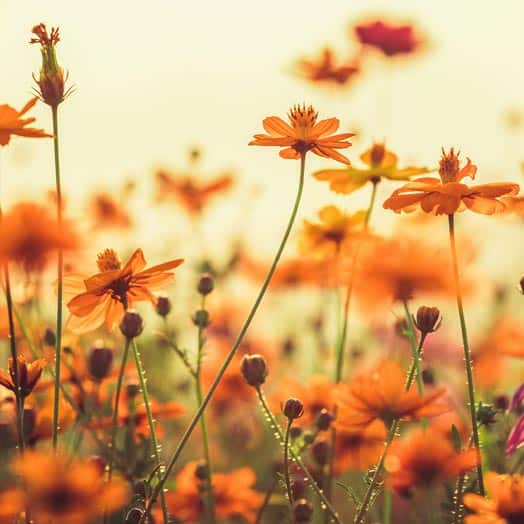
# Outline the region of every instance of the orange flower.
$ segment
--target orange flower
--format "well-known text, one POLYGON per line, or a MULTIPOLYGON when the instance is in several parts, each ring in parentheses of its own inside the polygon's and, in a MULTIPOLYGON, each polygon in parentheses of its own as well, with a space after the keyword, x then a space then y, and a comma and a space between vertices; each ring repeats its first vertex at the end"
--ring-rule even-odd
POLYGON ((445 388, 437 388, 424 395, 419 395, 414 384, 407 392, 405 388, 406 375, 396 361, 386 360, 379 365, 370 373, 359 376, 348 384, 342 384, 337 387, 336 396, 339 412, 335 425, 338 428, 348 431, 358 429, 366 426, 379 418, 388 426, 396 419, 409 420, 418 420, 422 418, 436 416, 450 410, 449 406, 439 399, 445 394, 445 388))
POLYGON ((6 104, 0 105, 0 146, 4 146, 8 144, 12 135, 22 136, 36 138, 52 137, 52 135, 47 134, 44 130, 36 128, 26 127, 37 119, 33 117, 27 118, 21 118, 38 102, 38 97, 34 97, 26 103, 24 107, 18 112, 12 107, 6 104))
POLYGON ((229 190, 233 184, 233 177, 228 174, 221 175, 213 180, 205 182, 197 182, 193 176, 176 176, 163 170, 156 171, 157 197, 157 201, 163 201, 170 196, 174 197, 186 210, 190 215, 194 216, 201 213, 212 197, 229 190))
POLYGON ((93 521, 94 517, 101 516, 105 510, 112 512, 125 504, 128 498, 128 490, 124 482, 115 478, 109 484, 104 481, 103 472, 91 462, 77 460, 73 461, 64 454, 56 454, 49 452, 27 451, 13 462, 13 470, 20 477, 25 490, 25 502, 31 510, 31 516, 38 522, 51 522, 67 524, 86 524, 93 521))
MULTIPOLYGON (((248 522, 253 522, 263 498, 261 494, 253 489, 256 480, 255 475, 250 468, 245 467, 228 473, 214 473, 211 478, 214 493, 216 516, 220 519, 242 519, 248 522)), ((167 500, 169 511, 178 519, 188 524, 197 524, 204 513, 204 508, 200 486, 201 482, 197 477, 195 472, 196 468, 196 463, 188 463, 176 477, 176 491, 167 492, 167 500)))
POLYGON ((307 220, 303 221, 303 228, 299 242, 301 250, 304 254, 315 255, 322 257, 332 257, 339 253, 342 245, 356 238, 363 225, 366 212, 360 211, 350 215, 344 213, 335 206, 329 205, 321 209, 318 213, 320 219, 320 223, 314 223, 307 220))
POLYGON ((477 466, 477 454, 475 449, 470 448, 461 452, 456 451, 451 441, 438 432, 416 429, 407 438, 394 442, 386 458, 385 467, 389 474, 386 481, 393 490, 402 495, 409 495, 412 488, 429 488, 436 483, 446 480, 452 480, 457 476, 477 466))
POLYGON ((331 190, 337 193, 349 194, 359 189, 369 182, 376 184, 383 179, 387 179, 395 181, 408 180, 414 176, 421 174, 430 172, 429 168, 421 167, 413 167, 397 168, 398 160, 397 155, 385 148, 385 144, 381 143, 374 143, 371 148, 364 152, 360 157, 361 161, 368 167, 365 169, 356 168, 352 166, 341 169, 324 169, 314 173, 314 177, 318 180, 329 182, 331 190))
POLYGON ((335 150, 350 147, 351 143, 347 141, 354 134, 348 133, 335 135, 331 134, 336 132, 340 123, 337 118, 326 119, 317 123, 318 114, 311 105, 307 107, 303 105, 296 105, 289 111, 288 116, 289 124, 279 117, 275 116, 268 117, 263 120, 263 127, 268 134, 257 134, 248 145, 269 146, 275 146, 283 148, 279 153, 282 158, 291 159, 298 159, 303 155, 310 151, 321 157, 330 158, 346 164, 350 163, 348 159, 335 150))
POLYGON ((415 210, 419 204, 422 210, 426 212, 439 215, 444 214, 451 215, 466 208, 481 214, 492 214, 506 210, 506 204, 498 197, 516 195, 519 190, 518 184, 508 183, 492 183, 473 186, 469 186, 461 182, 466 176, 474 179, 478 168, 468 158, 466 165, 460 168, 459 153, 455 153, 452 147, 447 155, 442 149, 442 157, 440 161, 439 170, 440 179, 429 177, 420 178, 396 190, 383 204, 384 209, 391 209, 398 213, 402 211, 409 212, 415 210))
POLYGON ((417 50, 421 42, 416 34, 413 25, 394 25, 387 21, 377 20, 356 25, 354 30, 358 39, 363 45, 375 48, 379 50, 386 56, 390 57, 401 54, 410 54, 417 50))
MULTIPOLYGON (((28 363, 23 355, 19 355, 17 358, 18 375, 20 392, 23 397, 30 395, 41 376, 43 370, 47 363, 46 359, 39 359, 28 363)), ((7 373, 3 370, 0 369, 0 384, 14 393, 16 393, 17 386, 15 383, 15 370, 13 364, 13 359, 9 357, 8 362, 9 373, 7 373)))
POLYGON ((113 198, 111 194, 103 192, 99 192, 92 196, 89 206, 90 211, 94 224, 95 228, 129 228, 131 225, 131 220, 127 212, 122 205, 113 198))
POLYGON ((521 475, 500 475, 494 472, 490 472, 486 474, 485 482, 492 498, 488 499, 476 494, 468 493, 464 495, 464 504, 476 513, 465 517, 466 524, 516 524, 524 522, 524 477, 521 475))
POLYGON ((360 70, 359 65, 356 61, 348 61, 345 63, 337 64, 335 59, 333 50, 329 48, 325 48, 317 60, 304 59, 299 61, 298 66, 298 74, 307 80, 316 83, 334 84, 340 86, 346 85, 352 78, 358 74, 360 70))
POLYGON ((96 329, 104 322, 110 331, 119 322, 127 308, 140 301, 148 300, 155 306, 156 298, 151 292, 165 286, 174 278, 171 270, 182 264, 183 259, 172 260, 145 270, 146 263, 142 250, 138 248, 123 266, 115 251, 108 248, 97 256, 97 264, 100 272, 88 278, 75 274, 64 276, 64 295, 73 297, 67 304, 71 314, 68 325, 73 332, 82 333, 96 329))
POLYGON ((27 271, 39 271, 43 270, 51 253, 59 249, 68 250, 75 249, 79 244, 76 236, 67 224, 63 224, 61 228, 45 207, 31 202, 22 202, 15 206, 4 216, 0 225, 0 259, 14 262, 27 271))

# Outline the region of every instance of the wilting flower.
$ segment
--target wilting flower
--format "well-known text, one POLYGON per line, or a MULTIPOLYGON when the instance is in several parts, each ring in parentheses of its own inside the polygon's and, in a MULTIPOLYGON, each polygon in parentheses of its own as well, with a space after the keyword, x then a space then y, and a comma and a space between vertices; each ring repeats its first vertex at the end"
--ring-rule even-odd
POLYGON ((517 524, 524 521, 524 477, 521 475, 507 475, 488 472, 486 476, 485 480, 491 499, 488 499, 473 493, 468 493, 464 495, 464 504, 475 513, 465 517, 466 524, 517 524))
POLYGON ((347 141, 354 134, 346 133, 334 135, 340 124, 339 119, 333 118, 322 120, 317 123, 318 114, 311 105, 307 107, 303 104, 293 106, 288 113, 289 124, 279 117, 275 116, 266 117, 263 121, 263 127, 268 134, 256 134, 249 145, 284 147, 279 154, 282 158, 291 159, 298 159, 310 151, 321 157, 330 158, 349 165, 349 159, 335 150, 351 147, 351 143, 347 141))
POLYGON ((314 60, 308 59, 303 59, 299 61, 297 65, 298 75, 309 81, 316 83, 329 84, 334 84, 340 86, 346 85, 354 76, 358 74, 360 70, 357 60, 348 60, 347 62, 337 63, 333 50, 329 48, 325 48, 318 59, 314 60))
POLYGON ((335 206, 330 205, 321 209, 318 213, 321 222, 316 223, 304 220, 299 243, 302 253, 310 255, 318 255, 321 257, 330 257, 336 255, 340 250, 343 244, 356 238, 363 224, 365 216, 365 211, 360 211, 351 215, 344 213, 335 206))
POLYGON ((420 44, 420 41, 415 34, 413 26, 409 25, 400 25, 396 26, 384 21, 379 20, 368 23, 356 25, 354 30, 358 39, 363 45, 373 47, 378 49, 387 56, 393 56, 401 54, 409 54, 414 52, 420 44))
POLYGON ((460 168, 459 153, 457 154, 452 147, 447 154, 443 149, 439 167, 440 179, 429 177, 423 177, 411 182, 396 190, 392 194, 383 204, 384 209, 391 209, 398 213, 402 211, 409 212, 415 210, 419 205, 424 212, 440 215, 445 214, 451 215, 466 208, 481 214, 492 214, 506 210, 506 206, 500 198, 505 195, 516 195, 519 190, 518 184, 508 183, 491 183, 473 186, 466 185, 462 181, 466 176, 474 179, 478 168, 468 159, 466 165, 460 168))
MULTIPOLYGON (((253 522, 262 500, 262 495, 253 489, 256 480, 255 475, 250 468, 245 467, 226 473, 212 473, 211 480, 214 494, 216 515, 218 519, 244 519, 249 522, 253 522)), ((196 463, 188 463, 176 477, 176 490, 168 492, 166 496, 169 510, 176 518, 188 524, 197 524, 204 513, 204 508, 200 486, 201 482, 196 475, 196 463)))
POLYGON ((26 103, 24 107, 19 111, 6 104, 0 105, 0 146, 4 146, 8 144, 12 135, 36 138, 53 137, 41 129, 26 126, 33 123, 36 119, 34 117, 26 118, 22 118, 36 103, 39 98, 35 97, 26 103))
POLYGON ((78 246, 78 241, 70 226, 64 222, 61 227, 46 208, 31 202, 21 202, 13 207, 2 219, 0 226, 0 259, 16 263, 28 272, 43 270, 51 254, 59 249, 66 250, 72 250, 78 246))
POLYGON ((330 189, 337 193, 349 194, 359 189, 369 182, 376 184, 383 179, 387 179, 395 181, 408 180, 414 176, 430 172, 430 169, 423 167, 410 167, 398 168, 398 158, 396 154, 386 149, 384 143, 374 143, 371 148, 364 152, 360 157, 361 161, 368 167, 364 169, 356 168, 352 166, 340 169, 326 169, 320 170, 314 173, 314 177, 319 180, 329 182, 330 189))
POLYGON ((92 218, 95 228, 99 229, 106 228, 129 228, 131 225, 131 218, 125 209, 111 194, 104 192, 100 192, 93 195, 89 203, 89 212, 92 218))
POLYGON ((115 477, 110 484, 104 481, 103 472, 91 462, 80 460, 72 460, 64 454, 28 451, 15 460, 12 469, 20 478, 24 487, 20 492, 26 506, 31 508, 31 516, 38 522, 54 521, 58 523, 87 524, 95 517, 100 516, 106 511, 111 512, 123 506, 127 499, 128 491, 124 482, 115 477))
POLYGON ((40 378, 43 370, 47 364, 46 359, 38 359, 32 362, 27 362, 24 356, 20 355, 17 358, 17 366, 18 384, 15 383, 15 371, 12 358, 8 358, 8 365, 9 373, 7 373, 3 370, 0 369, 0 385, 10 390, 14 393, 19 389, 22 396, 27 397, 33 390, 40 378))
POLYGON ((369 373, 363 374, 347 384, 341 384, 337 387, 336 398, 339 410, 335 426, 344 430, 352 430, 364 427, 380 418, 388 427, 394 419, 410 420, 418 420, 422 418, 436 416, 450 410, 449 406, 440 399, 445 393, 445 388, 437 388, 423 396, 418 393, 414 384, 406 391, 406 375, 397 362, 386 360, 369 373))
POLYGON ((181 265, 184 259, 176 259, 144 270, 146 263, 142 250, 138 248, 123 266, 115 251, 111 249, 107 249, 97 256, 97 264, 100 272, 88 278, 75 274, 64 276, 64 295, 72 297, 67 304, 71 317, 68 322, 70 329, 78 333, 86 332, 95 329, 105 322, 106 326, 110 330, 120 321, 127 309, 137 302, 149 300, 155 306, 157 298, 151 292, 159 289, 170 283, 174 275, 171 270, 181 265))
POLYGON ((194 216, 200 214, 212 198, 230 189, 233 184, 233 177, 228 174, 221 175, 212 180, 204 182, 199 182, 192 176, 180 176, 169 173, 164 170, 158 170, 155 175, 157 190, 157 201, 163 201, 170 197, 176 199, 186 210, 190 215, 194 216))
POLYGON ((401 440, 397 440, 392 446, 387 456, 385 466, 388 473, 387 482, 393 490, 402 495, 409 495, 412 488, 429 488, 436 483, 448 480, 452 480, 457 476, 477 466, 477 454, 475 449, 471 448, 460 452, 456 451, 452 442, 441 434, 437 432, 416 429, 409 436, 401 440))

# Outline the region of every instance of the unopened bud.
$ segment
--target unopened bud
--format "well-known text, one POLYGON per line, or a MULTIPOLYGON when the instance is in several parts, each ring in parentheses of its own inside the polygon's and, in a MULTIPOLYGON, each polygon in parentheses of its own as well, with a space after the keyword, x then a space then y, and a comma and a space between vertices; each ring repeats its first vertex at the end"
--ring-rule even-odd
POLYGON ((477 420, 480 425, 489 426, 496 422, 495 418, 497 414, 497 411, 493 405, 480 402, 477 409, 477 420))
POLYGON ((202 295, 207 295, 213 291, 214 285, 214 280, 213 276, 209 273, 205 273, 200 277, 197 288, 199 293, 202 295))
POLYGON ((421 375, 422 375, 422 379, 424 384, 429 386, 435 384, 435 374, 432 368, 425 368, 424 370, 423 368, 421 375))
POLYGON ((123 335, 129 340, 139 336, 143 330, 143 320, 141 316, 137 311, 130 310, 125 313, 120 325, 120 329, 123 335))
POLYGON ((257 388, 263 384, 267 376, 267 369, 265 360, 263 356, 258 354, 254 354, 252 355, 244 355, 241 362, 240 369, 243 377, 248 384, 257 388))
POLYGON ((43 343, 47 346, 54 347, 56 344, 56 337, 55 333, 52 329, 48 328, 46 328, 43 338, 43 343))
POLYGON ((126 386, 126 396, 131 399, 137 396, 140 392, 140 387, 138 383, 131 383, 126 386))
POLYGON ((208 326, 209 322, 209 314, 207 310, 201 309, 196 311, 195 311, 192 317, 192 320, 195 325, 203 329, 204 328, 208 326))
POLYGON ((202 461, 197 464, 195 470, 195 475, 200 481, 207 480, 209 477, 209 469, 206 463, 202 461))
POLYGON ((293 513, 294 519, 296 524, 304 524, 310 522, 313 512, 313 508, 311 504, 305 499, 298 499, 293 505, 293 513))
POLYGON ((111 349, 103 347, 93 347, 88 354, 88 370, 90 374, 96 381, 100 381, 108 376, 109 372, 110 372, 113 360, 113 352, 111 349))
POLYGON ((302 416, 304 412, 304 408, 303 404, 299 399, 293 398, 289 398, 285 403, 283 408, 283 412, 286 417, 290 420, 298 419, 302 416))
POLYGON ((311 448, 312 455, 318 465, 323 466, 328 463, 330 447, 328 441, 323 439, 316 441, 311 448))
POLYGON ((442 320, 440 310, 436 307, 432 307, 422 306, 417 309, 416 317, 414 320, 416 326, 422 335, 426 335, 435 331, 440 327, 442 320))
POLYGON ((317 414, 316 424, 318 431, 324 431, 328 429, 334 419, 334 415, 332 414, 324 408, 317 414))
POLYGON ((161 296, 157 298, 157 302, 155 308, 156 311, 158 315, 162 317, 166 317, 170 312, 172 308, 172 306, 171 302, 169 298, 165 296, 161 296))

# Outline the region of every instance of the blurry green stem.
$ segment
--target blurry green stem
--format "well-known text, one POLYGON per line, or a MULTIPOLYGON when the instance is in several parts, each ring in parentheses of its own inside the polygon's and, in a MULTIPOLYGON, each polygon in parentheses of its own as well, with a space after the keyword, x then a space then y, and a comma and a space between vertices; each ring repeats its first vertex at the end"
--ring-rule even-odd
MULTIPOLYGON (((407 300, 403 299, 403 303, 407 326, 407 335, 412 352, 412 356, 414 365, 411 369, 416 377, 418 393, 423 395, 423 381, 420 366, 420 352, 424 341, 421 338, 420 344, 417 346, 416 336, 414 323, 407 300)), ((412 379, 411 372, 410 373, 410 379, 412 379)))
POLYGON ((291 484, 289 468, 289 445, 290 431, 292 424, 292 420, 291 417, 288 421, 285 433, 284 442, 284 475, 285 481, 288 501, 291 506, 293 503, 293 493, 291 488, 291 484))
POLYGON ((383 524, 391 524, 392 510, 392 501, 393 503, 392 493, 390 489, 386 489, 384 492, 383 516, 383 524))

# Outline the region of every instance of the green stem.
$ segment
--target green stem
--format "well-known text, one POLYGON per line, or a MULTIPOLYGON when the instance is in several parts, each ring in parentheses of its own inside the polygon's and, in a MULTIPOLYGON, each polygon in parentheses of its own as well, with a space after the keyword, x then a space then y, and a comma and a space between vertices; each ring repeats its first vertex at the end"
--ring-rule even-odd
MULTIPOLYGON (((416 363, 419 363, 423 347, 427 334, 428 333, 422 333, 421 337, 417 347, 415 347, 415 351, 413 357, 413 362, 409 372, 408 377, 406 383, 406 389, 410 388, 413 382, 415 375, 417 372, 417 367, 416 363)), ((421 394, 420 388, 418 393, 421 394)), ((419 374, 416 376, 420 376, 420 372, 419 374)))
MULTIPOLYGON (((408 328, 407 335, 410 344, 414 366, 411 368, 415 374, 416 378, 418 393, 422 396, 424 388, 422 376, 420 368, 420 350, 423 341, 421 340, 420 348, 417 347, 416 336, 413 318, 410 312, 407 300, 403 300, 404 311, 408 328)), ((410 373, 411 381, 413 378, 410 373)))
MULTIPOLYGON (((159 473, 160 475, 162 468, 160 453, 160 448, 156 433, 155 424, 153 419, 146 380, 145 371, 143 367, 137 345, 134 338, 132 341, 132 347, 136 366, 143 397, 147 419, 150 431, 153 453, 159 473)), ((162 488, 159 493, 161 502, 164 524, 168 524, 169 523, 167 506, 164 492, 162 488)))
POLYGON ((300 164, 300 175, 297 193, 295 201, 290 218, 283 237, 272 264, 251 310, 234 343, 203 400, 181 438, 172 456, 164 474, 153 491, 144 516, 141 522, 143 522, 151 508, 159 493, 170 474, 176 462, 188 441, 192 433, 222 378, 226 370, 233 359, 246 333, 265 294, 285 247, 297 214, 303 190, 305 166, 305 154, 302 154, 300 164))
MULTIPOLYGON (((56 450, 58 441, 59 421, 60 378, 61 370, 61 359, 62 319, 63 281, 63 250, 59 246, 58 253, 58 271, 57 294, 56 331, 55 366, 54 397, 54 403, 52 433, 52 441, 53 449, 56 450)), ((62 203, 59 150, 58 110, 55 105, 52 108, 53 132, 54 157, 56 192, 58 228, 62 228, 62 203)))
POLYGON ((480 449, 480 442, 479 433, 476 415, 476 405, 472 364, 471 356, 463 307, 457 254, 455 238, 454 215, 448 215, 448 221, 453 270, 455 282, 457 303, 464 349, 464 356, 466 367, 467 384, 470 412, 472 427, 473 445, 475 446, 478 460, 477 471, 480 495, 484 497, 485 493, 483 478, 482 461, 482 457, 480 449))
POLYGON ((392 491, 387 488, 384 492, 383 515, 383 524, 391 524, 392 510, 393 497, 392 496, 392 491))
POLYGON ((292 419, 288 419, 288 422, 286 428, 284 442, 284 473, 287 495, 289 504, 293 505, 293 495, 291 487, 291 483, 289 469, 289 445, 290 431, 292 424, 292 419))

